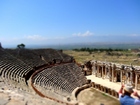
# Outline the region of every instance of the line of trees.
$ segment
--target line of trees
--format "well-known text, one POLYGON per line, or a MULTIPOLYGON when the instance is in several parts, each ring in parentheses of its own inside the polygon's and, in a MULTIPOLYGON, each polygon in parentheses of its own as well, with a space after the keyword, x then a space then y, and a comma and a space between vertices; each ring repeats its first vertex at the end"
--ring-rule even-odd
POLYGON ((86 48, 74 49, 72 50, 77 51, 81 51, 94 52, 98 51, 102 52, 105 51, 109 52, 114 51, 126 51, 128 49, 119 49, 105 48, 88 48, 84 47, 86 48))

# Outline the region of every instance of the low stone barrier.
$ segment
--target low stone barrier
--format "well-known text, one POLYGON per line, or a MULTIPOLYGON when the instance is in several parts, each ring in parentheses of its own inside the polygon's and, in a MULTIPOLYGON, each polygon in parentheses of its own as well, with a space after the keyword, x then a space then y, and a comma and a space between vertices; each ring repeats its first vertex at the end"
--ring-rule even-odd
POLYGON ((95 89, 107 94, 112 97, 116 99, 118 99, 119 96, 117 91, 115 90, 102 85, 94 82, 90 82, 90 83, 85 85, 81 87, 77 87, 72 93, 71 99, 77 101, 77 97, 79 93, 85 89, 92 87, 95 89))
POLYGON ((102 85, 94 82, 91 83, 91 87, 93 87, 93 88, 105 93, 115 98, 118 98, 119 96, 117 91, 115 90, 102 85))
POLYGON ((85 89, 92 87, 92 86, 91 82, 90 84, 83 85, 82 87, 78 87, 75 89, 74 90, 72 93, 71 99, 72 98, 73 100, 77 100, 77 97, 79 93, 85 89))

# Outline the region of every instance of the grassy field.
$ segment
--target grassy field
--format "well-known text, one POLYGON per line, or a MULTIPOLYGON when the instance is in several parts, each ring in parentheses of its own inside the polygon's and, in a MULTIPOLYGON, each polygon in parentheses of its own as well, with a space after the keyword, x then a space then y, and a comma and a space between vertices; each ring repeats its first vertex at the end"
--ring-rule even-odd
POLYGON ((90 89, 86 89, 80 92, 80 94, 78 94, 78 101, 84 103, 84 105, 102 105, 100 104, 107 105, 120 105, 120 104, 118 100, 113 98, 108 95, 98 91, 92 88, 88 88, 90 89))
MULTIPOLYGON (((140 59, 139 59, 140 57, 138 53, 130 51, 113 51, 109 53, 105 51, 103 52, 98 51, 90 53, 85 51, 78 51, 68 50, 64 50, 63 52, 68 55, 73 56, 78 63, 84 63, 85 61, 92 60, 102 61, 106 62, 110 62, 122 64, 130 65, 131 62, 135 67, 135 65, 140 66, 140 59), (135 60, 137 59, 137 61, 133 61, 135 60)), ((105 105, 120 105, 119 101, 103 93, 99 93, 101 92, 94 90, 96 89, 89 89, 91 90, 86 90, 81 92, 78 96, 79 101, 85 103, 87 105, 100 105, 102 103, 105 105)))
POLYGON ((140 66, 140 57, 138 53, 130 51, 112 51, 111 53, 105 52, 107 51, 102 52, 98 52, 100 51, 90 53, 85 51, 78 51, 68 50, 64 50, 63 52, 69 55, 73 56, 78 63, 84 63, 85 61, 92 60, 102 61, 106 62, 110 62, 124 64, 130 65, 131 62, 134 66, 135 65, 140 66), (137 61, 133 61, 137 59, 138 59, 137 61))

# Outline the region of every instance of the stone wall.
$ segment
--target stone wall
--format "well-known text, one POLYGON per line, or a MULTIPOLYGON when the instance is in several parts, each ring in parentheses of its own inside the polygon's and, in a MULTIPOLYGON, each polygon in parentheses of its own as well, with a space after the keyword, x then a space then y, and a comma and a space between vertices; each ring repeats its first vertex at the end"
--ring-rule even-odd
MULTIPOLYGON (((92 60, 87 62, 88 64, 90 61, 91 66, 89 68, 89 65, 88 67, 86 63, 84 64, 82 70, 85 72, 89 72, 97 77, 104 79, 109 79, 111 83, 112 82, 121 82, 123 84, 128 84, 128 83, 133 85, 135 89, 140 89, 140 66, 136 66, 128 65, 113 63, 109 62, 105 62, 92 60)), ((86 73, 85 74, 86 76, 86 73)))

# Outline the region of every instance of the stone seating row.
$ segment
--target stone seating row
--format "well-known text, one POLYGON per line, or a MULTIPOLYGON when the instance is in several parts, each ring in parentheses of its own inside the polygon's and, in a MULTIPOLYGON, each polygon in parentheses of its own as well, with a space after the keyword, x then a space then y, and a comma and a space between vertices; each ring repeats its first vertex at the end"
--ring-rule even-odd
POLYGON ((37 50, 32 50, 37 54, 43 56, 47 62, 49 62, 53 60, 54 59, 59 59, 63 61, 61 62, 71 62, 72 61, 72 57, 57 50, 51 49, 35 49, 37 50))
POLYGON ((8 53, 3 50, 0 50, 1 55, 0 56, 0 71, 1 69, 0 73, 2 77, 2 78, 6 78, 11 80, 18 81, 16 82, 24 81, 24 75, 25 75, 32 69, 31 67, 27 65, 23 62, 21 60, 17 59, 16 58, 12 56, 8 53))
POLYGON ((44 49, 40 50, 42 49, 36 50, 22 49, 18 50, 20 49, 7 49, 3 50, 7 53, 8 53, 17 59, 21 60, 22 61, 29 66, 36 67, 46 64, 48 62, 52 62, 55 58, 56 62, 70 62, 74 59, 72 57, 66 54, 63 54, 62 52, 52 49, 48 49, 44 50, 46 49, 42 50, 44 49), (43 59, 44 57, 46 59, 43 59), (43 55, 43 58, 42 57, 43 55))
MULTIPOLYGON (((53 87, 53 89, 57 91, 57 89, 61 91, 65 91, 69 93, 71 93, 75 88, 80 86, 86 83, 86 79, 83 74, 81 75, 79 74, 81 73, 77 73, 80 75, 78 75, 75 73, 74 72, 75 68, 75 64, 73 63, 70 63, 66 64, 54 66, 50 68, 48 68, 40 72, 33 77, 33 81, 34 83, 43 87, 53 87), (77 75, 78 76, 82 76, 81 77, 77 79, 77 75), (81 81, 79 80, 80 78, 81 80, 81 81)), ((76 65, 76 70, 80 72, 81 72, 76 65)))
POLYGON ((10 54, 18 59, 22 60, 22 61, 28 65, 33 67, 43 65, 47 62, 45 62, 41 59, 39 55, 35 54, 32 50, 27 49, 23 49, 19 50, 19 49, 14 50, 10 49, 5 50, 10 54))
MULTIPOLYGON (((58 74, 60 76, 66 79, 66 76, 64 76, 69 74, 69 70, 66 69, 68 68, 66 68, 62 65, 57 65, 59 66, 55 66, 50 69, 52 70, 58 74)), ((65 65, 65 64, 64 63, 64 65, 65 65)))
POLYGON ((63 81, 59 79, 59 77, 51 75, 48 75, 48 77, 45 77, 38 73, 36 77, 33 79, 35 79, 34 84, 38 85, 45 88, 45 89, 49 90, 53 91, 52 90, 60 94, 63 94, 64 90, 65 89, 61 87, 61 82, 63 81), (57 92, 60 91, 62 92, 57 92))
POLYGON ((21 82, 19 81, 23 80, 24 76, 25 75, 32 69, 26 65, 27 66, 23 65, 20 65, 20 67, 18 63, 18 65, 13 63, 7 63, 10 64, 3 67, 1 67, 2 78, 3 77, 9 79, 14 80, 18 82, 21 82))
MULTIPOLYGON (((42 86, 42 85, 46 84, 45 85, 54 87, 55 89, 55 87, 58 88, 58 87, 64 90, 68 90, 66 91, 71 90, 70 86, 69 85, 65 79, 60 77, 60 75, 59 77, 56 71, 55 73, 55 71, 51 73, 49 71, 45 73, 46 75, 47 73, 47 76, 43 76, 44 74, 44 71, 43 73, 39 73, 36 75, 39 75, 35 77, 35 81, 33 82, 37 83, 38 81, 38 85, 42 86), (62 80, 63 81, 65 81, 64 85, 63 83, 62 80)), ((47 71, 46 69, 45 71, 47 71)))
MULTIPOLYGON (((73 63, 72 65, 70 64, 66 64, 60 67, 55 68, 58 73, 61 77, 66 79, 69 83, 69 85, 70 83, 72 88, 74 88, 72 90, 76 88, 78 86, 80 86, 79 81, 77 78, 79 75, 76 74, 76 77, 75 74, 76 73, 71 72, 73 71, 75 67, 73 63), (71 67, 73 68, 68 68, 71 67)), ((79 72, 80 72, 80 71, 79 70, 79 72)), ((84 76, 83 77, 84 79, 84 76)), ((83 82, 82 81, 82 83, 83 83, 83 82)))
POLYGON ((78 80, 76 81, 80 84, 78 85, 81 86, 86 83, 86 78, 82 72, 80 71, 82 71, 81 68, 77 67, 79 66, 74 63, 71 63, 66 67, 69 71, 70 69, 71 74, 73 74, 73 79, 71 80, 78 80))
POLYGON ((79 84, 79 86, 81 86, 85 84, 86 84, 86 78, 83 73, 81 68, 80 67, 81 71, 79 70, 79 66, 75 64, 74 63, 74 68, 71 64, 69 67, 70 70, 71 68, 71 71, 78 82, 79 84))

